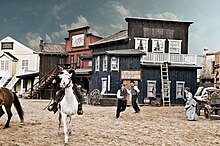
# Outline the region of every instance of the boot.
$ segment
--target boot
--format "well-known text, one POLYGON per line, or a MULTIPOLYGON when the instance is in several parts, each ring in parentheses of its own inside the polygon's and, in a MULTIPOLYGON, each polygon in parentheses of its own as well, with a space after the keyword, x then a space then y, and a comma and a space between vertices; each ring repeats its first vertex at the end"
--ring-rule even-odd
POLYGON ((48 108, 49 111, 53 111, 54 113, 55 114, 58 110, 57 106, 57 102, 55 102, 51 104, 48 108))

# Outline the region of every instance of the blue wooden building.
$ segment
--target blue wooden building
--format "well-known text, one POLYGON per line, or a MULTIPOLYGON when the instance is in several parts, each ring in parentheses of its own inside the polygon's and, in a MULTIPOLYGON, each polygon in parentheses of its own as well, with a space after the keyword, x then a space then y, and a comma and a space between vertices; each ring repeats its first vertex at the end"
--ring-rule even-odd
POLYGON ((188 41, 189 27, 193 22, 186 22, 148 19, 142 18, 125 18, 125 20, 128 24, 128 30, 123 30, 90 45, 93 53, 93 61, 92 76, 90 82, 90 90, 99 89, 104 94, 109 94, 116 93, 120 87, 120 83, 124 82, 129 89, 130 87, 130 81, 133 79, 141 91, 139 95, 139 103, 144 103, 146 98, 155 97, 161 97, 163 105, 179 104, 183 104, 184 91, 184 87, 187 86, 191 88, 192 93, 195 93, 197 86, 197 69, 199 68, 196 61, 198 56, 188 54, 188 41))

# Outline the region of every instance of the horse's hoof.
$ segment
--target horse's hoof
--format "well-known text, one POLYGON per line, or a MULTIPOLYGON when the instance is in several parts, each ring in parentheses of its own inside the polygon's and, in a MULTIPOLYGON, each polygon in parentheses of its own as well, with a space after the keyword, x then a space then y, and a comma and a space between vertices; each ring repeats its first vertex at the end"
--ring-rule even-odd
POLYGON ((5 124, 4 129, 11 127, 9 125, 6 125, 5 124))
POLYGON ((67 146, 68 144, 69 143, 65 143, 64 146, 67 146))

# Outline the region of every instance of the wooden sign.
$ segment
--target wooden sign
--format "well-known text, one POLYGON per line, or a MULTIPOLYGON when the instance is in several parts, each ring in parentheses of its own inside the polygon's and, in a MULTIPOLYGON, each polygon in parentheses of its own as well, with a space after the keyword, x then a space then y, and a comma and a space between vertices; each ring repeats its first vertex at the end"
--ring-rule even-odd
POLYGON ((124 80, 122 79, 127 79, 132 80, 130 79, 135 80, 141 80, 141 71, 139 70, 128 70, 124 71, 121 71, 121 79, 124 80))

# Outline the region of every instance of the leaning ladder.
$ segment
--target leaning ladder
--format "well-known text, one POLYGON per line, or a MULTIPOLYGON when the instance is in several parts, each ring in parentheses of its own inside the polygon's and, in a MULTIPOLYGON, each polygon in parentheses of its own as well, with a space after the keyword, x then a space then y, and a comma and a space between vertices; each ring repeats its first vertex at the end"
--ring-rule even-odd
POLYGON ((167 105, 167 103, 170 107, 170 84, 168 72, 168 63, 164 62, 166 63, 161 64, 161 83, 162 89, 161 87, 162 92, 162 96, 163 106, 167 105))

